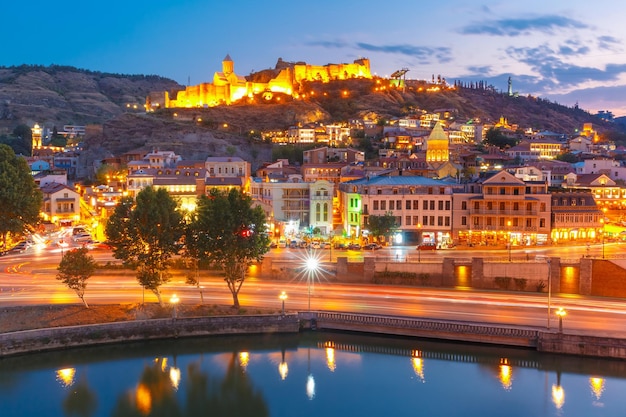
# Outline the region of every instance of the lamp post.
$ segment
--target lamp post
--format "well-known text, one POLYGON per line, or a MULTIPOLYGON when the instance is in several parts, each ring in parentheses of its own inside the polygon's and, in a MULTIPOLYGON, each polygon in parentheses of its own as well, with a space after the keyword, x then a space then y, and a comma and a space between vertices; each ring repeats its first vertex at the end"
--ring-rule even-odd
POLYGON ((601 245, 602 243, 602 259, 605 259, 605 220, 603 217, 601 220, 602 228, 601 232, 602 238, 601 245))
POLYGON ((306 277, 307 281, 308 303, 308 311, 311 312, 311 282, 313 278, 318 272, 320 267, 318 259, 310 255, 306 260, 305 268, 307 272, 306 277))
POLYGON ((559 333, 563 333, 563 318, 566 314, 566 311, 561 307, 554 313, 558 316, 559 320, 559 333))
POLYGON ((510 231, 511 225, 511 220, 507 221, 508 231, 508 244, 507 242, 508 248, 508 260, 510 264, 511 260, 511 229, 510 231))
POLYGON ((421 263, 421 245, 422 241, 421 236, 421 227, 422 227, 421 223, 419 223, 417 224, 418 234, 418 247, 417 245, 418 253, 418 263, 421 263))
POLYGON ((288 297, 286 292, 284 291, 283 290, 279 296, 279 298, 282 302, 282 314, 284 317, 285 313, 285 301, 288 297))
POLYGON ((547 322, 547 328, 550 329, 551 304, 551 261, 548 257, 547 261, 548 271, 548 303, 547 322))
POLYGON ((177 318, 177 306, 180 301, 179 297, 175 294, 173 294, 170 299, 170 303, 172 306, 172 318, 175 319, 177 318))

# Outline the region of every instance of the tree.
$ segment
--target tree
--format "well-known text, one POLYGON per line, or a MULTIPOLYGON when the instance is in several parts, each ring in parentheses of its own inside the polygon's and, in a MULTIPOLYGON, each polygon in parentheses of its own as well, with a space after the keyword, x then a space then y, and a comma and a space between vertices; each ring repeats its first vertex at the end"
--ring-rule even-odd
POLYGON ((17 156, 9 146, 0 144, 0 213, 0 232, 5 248, 8 234, 22 234, 29 228, 35 226, 39 221, 39 216, 42 205, 42 193, 34 180, 29 167, 25 159, 17 156))
POLYGON ((114 258, 122 260, 126 265, 133 267, 137 272, 137 279, 142 287, 151 291, 157 296, 159 304, 163 305, 159 287, 169 281, 168 267, 170 258, 179 251, 179 242, 183 234, 183 225, 182 216, 178 209, 177 204, 164 188, 145 187, 138 195, 135 202, 130 198, 123 198, 106 224, 106 235, 113 249, 114 258))
POLYGON ((84 293, 87 285, 87 281, 93 274, 97 266, 96 262, 92 256, 88 254, 87 248, 78 248, 65 253, 57 269, 59 271, 56 278, 61 281, 69 288, 75 291, 86 307, 90 308, 84 298, 84 293))
POLYGON ((261 261, 264 255, 269 249, 269 238, 266 231, 266 219, 265 214, 260 206, 253 207, 251 198, 238 190, 234 189, 229 192, 212 191, 209 196, 201 196, 198 200, 196 216, 189 225, 197 238, 198 250, 202 257, 223 268, 224 278, 233 297, 233 307, 239 308, 238 294, 245 279, 248 267, 255 261, 261 261))
POLYGON ((382 236, 389 237, 396 228, 397 227, 396 220, 395 216, 390 212, 386 212, 383 216, 372 215, 368 216, 367 223, 366 227, 367 227, 371 235, 377 239, 382 236))
POLYGON ((511 138, 502 133, 500 129, 492 127, 487 132, 485 136, 484 143, 490 144, 499 148, 503 148, 515 146, 517 142, 514 138, 511 138))

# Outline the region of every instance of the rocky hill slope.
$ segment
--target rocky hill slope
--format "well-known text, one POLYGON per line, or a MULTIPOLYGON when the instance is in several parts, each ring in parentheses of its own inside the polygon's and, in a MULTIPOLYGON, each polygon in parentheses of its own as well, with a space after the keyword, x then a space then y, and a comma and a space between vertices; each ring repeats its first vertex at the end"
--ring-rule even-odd
POLYGON ((30 66, 25 65, 16 67, 0 67, 0 127, 10 130, 19 124, 33 125, 36 121, 39 125, 56 126, 60 129, 63 125, 72 124, 82 125, 102 123, 136 107, 138 111, 142 111, 146 96, 152 90, 169 90, 181 87, 175 82, 162 77, 139 75, 135 76, 112 74, 80 70, 72 67, 50 66, 30 66))

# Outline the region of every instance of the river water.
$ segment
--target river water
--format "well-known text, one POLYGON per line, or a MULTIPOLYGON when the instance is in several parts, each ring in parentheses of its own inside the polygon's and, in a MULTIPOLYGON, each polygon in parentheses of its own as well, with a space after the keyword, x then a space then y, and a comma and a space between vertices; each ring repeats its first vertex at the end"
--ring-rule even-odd
POLYGON ((162 416, 277 417, 342 416, 376 417, 429 416, 462 417, 626 416, 626 362, 541 354, 531 350, 472 345, 403 338, 390 338, 338 333, 311 332, 293 335, 234 336, 138 343, 30 355, 0 360, 0 417, 55 416, 162 416))

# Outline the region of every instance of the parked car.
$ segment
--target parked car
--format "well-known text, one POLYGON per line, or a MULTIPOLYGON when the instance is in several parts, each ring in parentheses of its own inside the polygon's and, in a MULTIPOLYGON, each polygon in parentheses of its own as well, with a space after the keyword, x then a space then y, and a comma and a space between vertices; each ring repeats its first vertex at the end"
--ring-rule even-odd
POLYGON ((320 242, 314 242, 311 244, 311 248, 314 249, 321 249, 321 245, 320 242))
POLYGON ((433 243, 422 243, 416 247, 416 249, 421 250, 436 250, 437 248, 437 246, 433 243))
POLYGON ((348 245, 348 249, 351 250, 361 250, 361 245, 357 243, 352 243, 348 245))
POLYGON ((363 249, 368 250, 378 250, 382 248, 382 247, 380 244, 376 243, 369 243, 363 247, 363 249))

